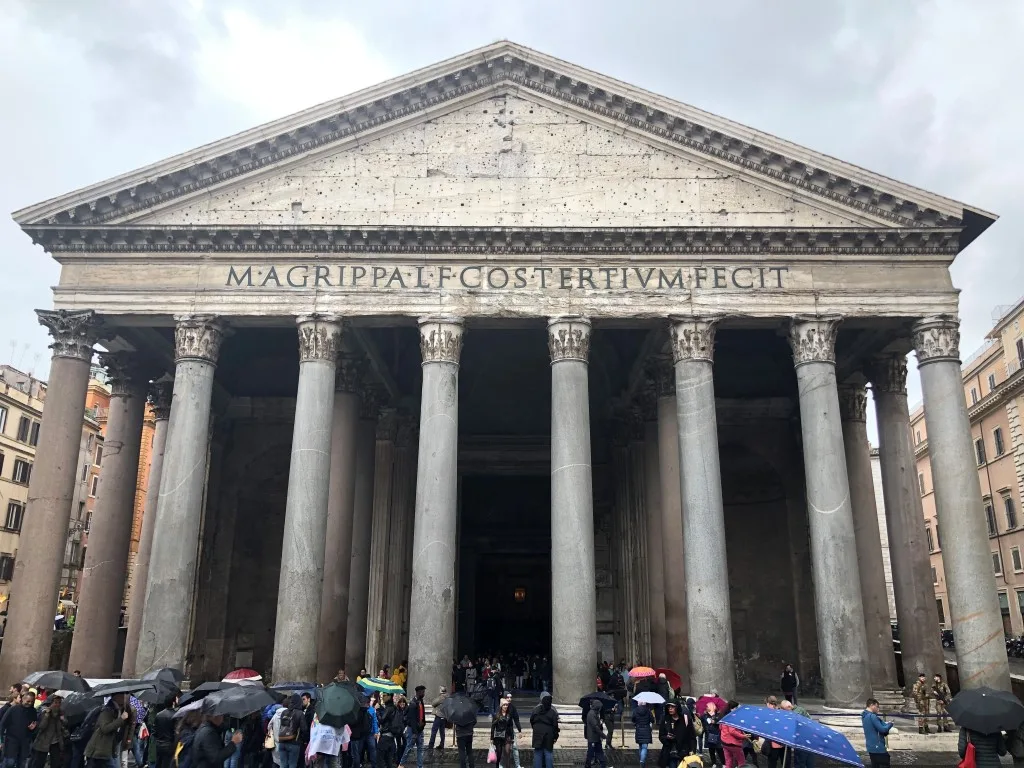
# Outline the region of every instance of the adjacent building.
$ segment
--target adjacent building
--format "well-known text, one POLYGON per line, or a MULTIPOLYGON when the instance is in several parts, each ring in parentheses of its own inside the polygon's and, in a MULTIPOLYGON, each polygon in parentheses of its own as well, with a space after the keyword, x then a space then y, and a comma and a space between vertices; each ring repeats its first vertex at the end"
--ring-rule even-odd
MULTIPOLYGON (((1024 632, 1024 519, 1021 512, 1022 490, 1024 486, 1024 432, 1021 427, 1020 417, 1024 392, 1024 338, 1021 327, 1024 317, 1024 299, 1000 313, 983 346, 964 363, 962 370, 964 395, 970 420, 974 462, 977 466, 982 496, 983 510, 1004 633, 1018 636, 1024 632)), ((924 408, 919 406, 910 417, 917 461, 917 478, 926 524, 926 541, 931 554, 931 574, 935 587, 937 612, 943 629, 951 626, 947 593, 947 577, 943 557, 943 534, 936 518, 933 477, 924 408)))

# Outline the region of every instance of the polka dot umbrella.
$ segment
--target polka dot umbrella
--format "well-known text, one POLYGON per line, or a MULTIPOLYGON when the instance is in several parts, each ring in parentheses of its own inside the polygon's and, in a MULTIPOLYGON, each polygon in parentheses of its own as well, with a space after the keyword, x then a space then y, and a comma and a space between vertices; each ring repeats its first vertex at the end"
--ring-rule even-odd
POLYGON ((789 711, 756 706, 742 705, 721 720, 722 724, 729 725, 743 732, 763 737, 791 749, 808 752, 843 763, 859 766, 863 764, 855 749, 844 735, 813 720, 789 711))

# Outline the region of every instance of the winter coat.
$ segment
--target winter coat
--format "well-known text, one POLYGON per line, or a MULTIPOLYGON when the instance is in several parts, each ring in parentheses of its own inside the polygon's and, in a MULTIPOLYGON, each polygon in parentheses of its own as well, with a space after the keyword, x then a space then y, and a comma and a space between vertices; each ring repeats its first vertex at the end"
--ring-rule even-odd
POLYGON ((722 743, 719 723, 721 716, 717 713, 713 715, 706 713, 700 717, 703 726, 705 737, 705 743, 711 747, 719 747, 722 743))
POLYGON ((632 718, 635 728, 635 742, 640 745, 653 743, 653 724, 654 720, 650 708, 646 705, 641 704, 637 706, 633 713, 632 718))
POLYGON ((354 723, 350 725, 351 735, 351 740, 363 739, 369 736, 372 730, 372 719, 368 708, 361 708, 354 723))
POLYGON ((398 737, 402 735, 404 731, 404 714, 390 702, 385 707, 383 713, 379 715, 380 730, 382 734, 388 734, 394 737, 398 737))
POLYGON ((477 720, 475 717, 471 723, 463 724, 454 726, 456 738, 472 737, 477 720))
POLYGON ((992 734, 982 734, 962 728, 959 733, 958 752, 961 758, 965 757, 966 748, 969 741, 974 744, 976 764, 977 768, 1000 768, 1001 764, 999 757, 1006 754, 1006 748, 1004 740, 1000 733, 992 734))
POLYGON ((175 712, 172 708, 168 707, 157 712, 153 720, 152 740, 155 742, 156 749, 162 752, 173 752, 175 744, 175 723, 174 716, 175 712))
POLYGON ((670 701, 675 697, 666 679, 659 678, 656 684, 656 692, 662 696, 666 701, 670 701))
POLYGON ((49 707, 43 709, 39 717, 38 724, 34 732, 33 750, 47 752, 54 743, 63 748, 66 732, 66 720, 61 711, 54 711, 49 707))
POLYGON ((585 738, 588 743, 602 742, 604 737, 604 726, 601 714, 601 702, 594 700, 592 703, 591 709, 587 714, 585 722, 585 738))
POLYGON ((114 704, 107 704, 98 716, 95 728, 85 748, 84 755, 86 759, 97 758, 104 759, 116 756, 120 741, 117 735, 123 724, 120 715, 120 711, 114 704))
POLYGON ((885 722, 876 714, 866 709, 862 713, 862 725, 865 736, 866 749, 869 754, 885 754, 887 749, 885 738, 894 724, 885 722))
POLYGON ((522 733, 522 729, 518 711, 514 704, 510 702, 508 712, 513 724, 514 729, 518 733, 522 733))
POLYGON ((541 702, 533 711, 530 718, 530 722, 533 730, 532 739, 532 748, 537 749, 552 750, 558 737, 559 729, 558 712, 551 706, 552 700, 550 694, 541 697, 541 702))
POLYGON ((37 714, 34 707, 25 707, 19 703, 8 707, 0 724, 0 736, 4 744, 4 756, 13 758, 19 754, 17 750, 22 749, 20 756, 23 758, 27 756, 26 750, 34 735, 33 731, 27 727, 36 721, 37 714))
POLYGON ((686 755, 694 751, 696 738, 692 722, 687 714, 681 712, 677 720, 666 715, 659 732, 659 739, 665 749, 675 748, 680 756, 686 755))
POLYGON ((511 742, 515 735, 512 718, 507 714, 505 715, 497 714, 492 721, 491 730, 491 740, 495 745, 502 746, 507 743, 511 742))
POLYGON ((780 687, 783 692, 791 694, 797 690, 799 683, 797 675, 793 672, 787 672, 782 673, 780 680, 780 687))
POLYGON ((720 724, 719 728, 721 741, 724 746, 742 747, 746 738, 743 732, 733 727, 726 724, 720 724))
POLYGON ((404 713, 403 719, 405 727, 413 729, 413 733, 420 733, 424 731, 426 721, 425 716, 425 705, 423 701, 417 697, 410 699, 404 713))
POLYGON ((225 746, 223 732, 211 723, 207 722, 200 726, 193 739, 190 764, 191 768, 222 768, 223 762, 235 754, 236 745, 230 741, 225 746))

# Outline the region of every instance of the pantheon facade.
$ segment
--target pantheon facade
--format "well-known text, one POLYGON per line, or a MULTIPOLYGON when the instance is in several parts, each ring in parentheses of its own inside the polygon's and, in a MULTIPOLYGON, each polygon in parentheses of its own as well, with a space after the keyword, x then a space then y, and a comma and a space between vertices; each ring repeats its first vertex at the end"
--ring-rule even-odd
POLYGON ((88 676, 131 675, 164 665, 185 667, 194 683, 246 664, 277 680, 307 680, 408 659, 411 684, 445 685, 456 655, 524 651, 552 659, 554 695, 569 702, 591 689, 600 658, 672 666, 692 693, 764 684, 788 661, 809 681, 820 680, 829 703, 860 707, 868 694, 897 686, 865 423, 868 389, 876 404, 888 532, 905 670, 941 671, 943 663, 910 435, 905 381, 910 351, 920 369, 961 683, 1010 686, 959 368, 958 297, 948 266, 996 217, 515 44, 503 41, 15 213, 26 235, 62 267, 52 306, 37 313, 54 338, 48 395, 0 661, 3 681, 47 666, 90 362, 97 351, 113 386, 100 497, 91 532, 70 664, 88 676), (149 396, 158 423, 123 666, 116 670, 115 639, 126 568, 143 410, 149 396))

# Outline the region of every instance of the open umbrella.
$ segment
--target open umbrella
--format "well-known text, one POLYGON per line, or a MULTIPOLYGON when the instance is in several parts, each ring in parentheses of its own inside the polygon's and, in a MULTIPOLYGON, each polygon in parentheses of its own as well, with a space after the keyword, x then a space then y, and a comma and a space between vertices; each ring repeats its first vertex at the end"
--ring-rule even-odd
POLYGON ((365 677, 358 680, 358 685, 365 690, 372 691, 394 695, 405 693, 404 689, 399 685, 390 680, 374 677, 365 677))
POLYGON ((664 674, 671 690, 674 691, 681 689, 682 685, 681 676, 670 668, 656 668, 655 671, 656 675, 664 674))
POLYGON ((155 684, 150 681, 146 681, 135 679, 128 679, 98 686, 92 690, 91 695, 95 697, 103 697, 112 696, 118 694, 136 694, 146 690, 155 690, 155 684))
POLYGON ((639 666, 632 668, 629 672, 630 679, 635 679, 655 677, 656 673, 653 668, 645 666, 639 666))
POLYGON ((184 673, 180 669, 172 667, 153 668, 144 674, 141 679, 148 681, 152 681, 179 688, 184 679, 184 673))
POLYGON ((645 691, 633 697, 632 702, 650 705, 656 705, 665 703, 665 698, 661 695, 655 692, 649 691, 645 691))
POLYGON ((73 727, 85 719, 89 712, 102 706, 102 699, 95 698, 88 692, 69 692, 63 699, 61 706, 69 725, 73 727))
POLYGON ((254 669, 248 668, 238 668, 228 673, 223 679, 224 682, 232 681, 236 682, 247 681, 262 681, 262 675, 254 669))
POLYGON ((948 707, 948 713, 957 725, 984 734, 990 734, 1002 731, 1015 731, 1024 720, 1024 706, 1011 692, 982 687, 962 690, 953 698, 948 707))
POLYGON ((61 689, 79 692, 84 692, 90 690, 90 686, 85 679, 61 670, 35 672, 25 677, 23 682, 38 689, 56 690, 61 689))
POLYGON ((345 725, 352 725, 356 722, 360 704, 358 690, 353 686, 342 683, 331 683, 322 689, 320 698, 315 705, 315 712, 321 723, 336 728, 341 728, 345 725))
POLYGON ((436 713, 447 722, 457 726, 467 727, 475 724, 480 706, 474 699, 463 693, 456 693, 446 698, 439 706, 436 713))
POLYGON ((173 715, 173 719, 178 719, 183 717, 190 712, 200 710, 203 705, 204 699, 197 699, 185 705, 178 708, 173 715))
POLYGON ((318 687, 317 683, 308 681, 287 681, 276 683, 268 687, 269 690, 285 693, 309 693, 312 698, 316 698, 315 692, 318 687))
POLYGON ((212 692, 203 699, 201 709, 204 714, 210 716, 222 715, 227 717, 242 718, 262 709, 267 706, 276 703, 273 697, 263 688, 254 686, 238 686, 234 688, 212 692))
POLYGON ((179 705, 184 705, 203 698, 214 691, 224 690, 239 687, 239 682, 223 681, 213 681, 204 683, 184 693, 179 700, 179 705))
POLYGON ((727 715, 720 722, 734 727, 741 731, 766 738, 790 748, 812 753, 835 761, 861 767, 863 763, 853 746, 844 735, 815 721, 790 711, 755 706, 743 705, 727 715))
POLYGON ((616 699, 610 695, 602 691, 596 691, 585 695, 579 701, 579 706, 582 707, 584 719, 591 708, 591 701, 598 700, 601 704, 602 708, 602 712, 608 712, 612 710, 617 703, 616 699))

